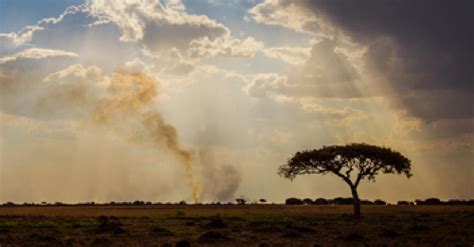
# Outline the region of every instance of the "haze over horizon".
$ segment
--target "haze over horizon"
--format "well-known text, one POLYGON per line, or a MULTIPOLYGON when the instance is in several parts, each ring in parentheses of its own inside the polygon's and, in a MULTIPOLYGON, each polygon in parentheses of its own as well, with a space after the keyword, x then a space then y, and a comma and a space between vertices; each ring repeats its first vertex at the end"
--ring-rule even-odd
POLYGON ((62 0, 0 0, 0 202, 161 201, 232 201, 236 198, 282 202, 288 197, 331 198, 351 195, 344 182, 332 175, 309 175, 296 178, 293 182, 279 176, 276 169, 297 151, 318 148, 327 145, 361 142, 393 148, 412 160, 412 178, 381 174, 375 183, 363 181, 359 190, 361 198, 392 201, 434 197, 473 199, 474 163, 474 21, 473 2, 369 0, 352 1, 294 0, 206 0, 62 0))

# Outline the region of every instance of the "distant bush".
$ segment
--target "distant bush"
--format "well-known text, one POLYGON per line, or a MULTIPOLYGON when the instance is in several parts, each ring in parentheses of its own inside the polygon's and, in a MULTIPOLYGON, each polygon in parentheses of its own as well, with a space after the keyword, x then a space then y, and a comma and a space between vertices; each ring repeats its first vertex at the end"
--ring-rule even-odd
POLYGON ((366 200, 361 200, 361 205, 372 205, 375 203, 373 202, 369 200, 364 199, 366 200))
POLYGON ((379 199, 376 199, 373 204, 376 205, 386 205, 388 204, 384 201, 379 199))
POLYGON ((303 203, 304 202, 300 199, 296 198, 289 198, 285 200, 285 204, 288 205, 302 205, 303 203))
POLYGON ((246 200, 242 198, 237 198, 236 200, 237 204, 242 205, 246 204, 246 200))
POLYGON ((350 197, 348 198, 337 197, 332 200, 332 204, 337 205, 352 205, 353 203, 353 198, 350 197))
POLYGON ((327 199, 323 198, 318 198, 314 200, 314 204, 317 205, 328 205, 329 203, 327 199))
POLYGON ((266 203, 267 201, 268 200, 261 198, 263 199, 259 199, 259 202, 262 203, 266 203))
POLYGON ((462 205, 466 203, 466 202, 462 200, 452 199, 450 201, 449 199, 446 203, 445 201, 445 204, 450 205, 462 205))
POLYGON ((398 200, 397 205, 402 206, 406 206, 410 205, 410 202, 406 201, 399 201, 398 200))
POLYGON ((145 203, 146 202, 142 201, 136 200, 138 201, 134 201, 133 204, 134 205, 145 205, 145 203))
POLYGON ((425 200, 424 203, 426 205, 438 205, 442 204, 441 200, 437 198, 429 198, 425 200))
POLYGON ((8 201, 10 202, 6 202, 1 205, 3 206, 15 206, 17 205, 13 202, 12 202, 8 201))
POLYGON ((427 198, 429 199, 421 200, 419 199, 415 200, 416 205, 474 205, 474 200, 466 200, 452 199, 447 201, 443 201, 437 198, 427 198))
POLYGON ((303 204, 308 205, 314 205, 314 201, 313 200, 309 198, 306 198, 302 200, 303 204))

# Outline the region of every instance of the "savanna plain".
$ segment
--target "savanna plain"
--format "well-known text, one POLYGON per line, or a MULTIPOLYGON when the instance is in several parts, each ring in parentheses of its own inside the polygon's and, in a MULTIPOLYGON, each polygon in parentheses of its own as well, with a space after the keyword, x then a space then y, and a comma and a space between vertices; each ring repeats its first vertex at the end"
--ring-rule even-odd
POLYGON ((357 220, 352 216, 352 205, 286 205, 270 204, 248 205, 164 205, 116 206, 110 205, 66 206, 0 206, 0 246, 7 246, 452 246, 474 246, 474 206, 466 205, 409 205, 405 206, 387 205, 362 205, 362 218, 357 220))

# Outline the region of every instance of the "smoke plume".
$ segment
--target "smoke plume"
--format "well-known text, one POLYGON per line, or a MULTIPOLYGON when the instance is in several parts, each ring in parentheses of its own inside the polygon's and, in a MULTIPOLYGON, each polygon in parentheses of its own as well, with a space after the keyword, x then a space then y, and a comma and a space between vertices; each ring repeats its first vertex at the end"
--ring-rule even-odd
POLYGON ((110 84, 107 89, 107 93, 103 99, 99 99, 97 103, 94 107, 91 122, 113 128, 115 132, 131 142, 140 143, 149 143, 157 148, 166 147, 177 159, 184 167, 188 182, 192 190, 192 194, 194 202, 200 201, 200 186, 192 168, 192 157, 191 153, 180 146, 176 129, 165 121, 162 116, 156 109, 153 104, 157 96, 157 82, 150 77, 140 72, 132 72, 123 70, 113 74, 110 79, 110 84))
POLYGON ((214 150, 210 148, 201 148, 198 152, 196 159, 202 168, 201 173, 204 178, 202 185, 202 195, 208 200, 222 202, 230 202, 235 198, 235 194, 239 187, 241 180, 241 175, 237 169, 226 161, 225 155, 222 155, 218 150, 214 150))
POLYGON ((100 69, 93 66, 84 69, 81 65, 73 65, 66 69, 49 75, 38 85, 32 86, 29 91, 36 90, 30 114, 35 118, 58 119, 68 119, 77 120, 82 128, 89 126, 97 126, 105 129, 132 143, 152 146, 159 151, 164 150, 169 151, 184 168, 188 183, 191 189, 194 202, 200 202, 200 183, 193 169, 193 156, 191 152, 185 149, 179 144, 177 131, 172 125, 166 122, 156 107, 156 100, 158 95, 157 82, 149 76, 139 71, 119 70, 108 76, 104 75, 100 69))

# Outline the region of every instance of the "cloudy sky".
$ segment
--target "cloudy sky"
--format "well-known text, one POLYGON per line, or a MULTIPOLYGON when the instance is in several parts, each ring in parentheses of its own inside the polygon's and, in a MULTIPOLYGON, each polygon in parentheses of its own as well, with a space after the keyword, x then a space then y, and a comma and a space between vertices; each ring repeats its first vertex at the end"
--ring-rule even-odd
POLYGON ((277 168, 297 151, 335 144, 362 142, 392 147, 412 159, 412 179, 392 175, 380 176, 376 183, 362 182, 360 189, 361 198, 379 198, 390 201, 433 197, 446 198, 473 198, 474 164, 474 22, 472 1, 450 1, 340 0, 202 0, 0 0, 0 201, 114 201, 137 200, 164 201, 193 200, 193 196, 205 201, 231 201, 236 197, 280 202, 291 196, 317 198, 351 195, 347 187, 338 177, 315 175, 300 177, 291 182, 277 175, 277 168))

